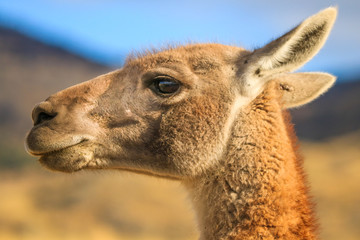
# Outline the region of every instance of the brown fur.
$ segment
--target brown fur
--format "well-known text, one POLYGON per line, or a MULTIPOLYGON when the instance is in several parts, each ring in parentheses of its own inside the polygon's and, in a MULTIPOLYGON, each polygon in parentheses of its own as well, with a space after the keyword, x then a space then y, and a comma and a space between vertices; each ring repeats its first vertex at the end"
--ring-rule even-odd
POLYGON ((258 50, 251 52, 240 48, 215 44, 196 44, 171 48, 157 52, 152 52, 129 58, 123 68, 56 93, 36 106, 33 111, 34 126, 27 136, 26 143, 29 153, 40 157, 40 162, 47 168, 64 172, 72 172, 84 169, 117 169, 166 178, 180 180, 189 191, 197 214, 202 239, 316 239, 316 222, 312 211, 313 205, 309 196, 301 159, 298 154, 296 138, 288 116, 284 108, 303 104, 316 98, 333 84, 335 78, 329 74, 317 73, 288 74, 307 61, 320 49, 330 30, 336 15, 336 9, 328 9, 305 21, 289 33, 258 50), (179 85, 179 89, 167 95, 160 93, 155 85, 160 77, 179 85))
POLYGON ((312 208, 307 195, 302 166, 294 152, 293 143, 286 128, 289 124, 283 117, 283 111, 279 103, 276 90, 277 84, 272 83, 252 104, 239 113, 238 121, 234 124, 231 137, 227 145, 227 151, 221 163, 202 176, 189 180, 186 184, 200 213, 200 228, 203 234, 202 239, 316 239, 315 230, 317 226, 312 213, 312 208), (224 215, 228 218, 218 218, 224 215), (216 226, 211 228, 207 226, 216 226))

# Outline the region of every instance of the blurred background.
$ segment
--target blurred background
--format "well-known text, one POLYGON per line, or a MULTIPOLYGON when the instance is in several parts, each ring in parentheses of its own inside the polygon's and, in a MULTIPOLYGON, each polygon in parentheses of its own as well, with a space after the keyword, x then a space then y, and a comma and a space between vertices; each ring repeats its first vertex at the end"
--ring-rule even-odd
POLYGON ((192 0, 172 1, 58 0, 4 1, 0 2, 0 239, 197 239, 195 218, 185 192, 180 183, 120 172, 87 172, 72 174, 51 173, 41 168, 36 159, 25 154, 23 143, 24 137, 32 125, 30 114, 34 105, 51 94, 67 87, 120 67, 128 53, 152 47, 160 47, 169 43, 212 42, 242 46, 249 49, 259 47, 289 30, 304 19, 329 6, 339 6, 338 19, 326 45, 315 58, 300 71, 324 71, 339 76, 336 86, 318 100, 301 108, 292 111, 293 118, 305 158, 305 165, 314 198, 317 203, 317 213, 322 227, 321 237, 328 240, 345 240, 360 239, 360 19, 360 1, 354 0, 329 1, 325 0, 280 1, 192 0))

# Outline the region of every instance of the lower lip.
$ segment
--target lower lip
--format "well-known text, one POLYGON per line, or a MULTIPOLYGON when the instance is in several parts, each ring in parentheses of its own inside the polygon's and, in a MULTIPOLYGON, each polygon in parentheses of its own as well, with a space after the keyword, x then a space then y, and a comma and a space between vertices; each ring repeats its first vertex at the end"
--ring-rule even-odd
POLYGON ((80 145, 81 144, 88 141, 87 139, 84 139, 78 143, 74 144, 75 145, 70 145, 60 149, 53 150, 48 152, 36 153, 31 152, 28 148, 27 150, 28 152, 33 155, 38 157, 50 155, 56 153, 58 153, 69 148, 80 145))

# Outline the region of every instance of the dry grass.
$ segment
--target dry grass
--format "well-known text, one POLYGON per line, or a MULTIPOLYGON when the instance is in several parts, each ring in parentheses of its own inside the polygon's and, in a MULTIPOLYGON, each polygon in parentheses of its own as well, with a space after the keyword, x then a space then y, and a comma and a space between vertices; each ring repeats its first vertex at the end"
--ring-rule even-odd
POLYGON ((308 173, 313 195, 317 203, 317 210, 322 228, 322 239, 333 240, 355 240, 360 239, 360 171, 360 131, 346 136, 337 138, 323 143, 307 143, 303 144, 305 159, 305 168, 308 173))
MULTIPOLYGON (((95 172, 79 173, 70 175, 46 172, 36 165, 20 171, 0 171, 0 239, 129 239, 133 240, 148 239, 196 239, 198 235, 195 229, 194 218, 190 204, 183 189, 179 183, 126 173, 112 172, 95 172)), ((323 143, 304 143, 303 148, 306 159, 306 166, 315 199, 318 203, 318 213, 321 222, 323 239, 332 240, 339 239, 346 240, 359 239, 360 233, 358 226, 360 219, 360 176, 359 172, 360 168, 360 134, 358 133, 323 143)))
POLYGON ((196 239, 196 233, 193 226, 193 219, 190 206, 187 202, 185 194, 179 183, 166 181, 148 177, 113 173, 86 173, 70 175, 56 174, 33 170, 33 172, 25 171, 18 173, 1 173, 0 187, 2 192, 0 200, 0 239, 196 239))

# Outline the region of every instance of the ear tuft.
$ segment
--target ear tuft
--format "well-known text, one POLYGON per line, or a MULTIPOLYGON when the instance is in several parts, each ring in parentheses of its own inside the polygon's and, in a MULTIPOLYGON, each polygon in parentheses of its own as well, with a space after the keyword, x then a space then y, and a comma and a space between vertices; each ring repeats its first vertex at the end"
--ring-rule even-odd
POLYGON ((246 95, 255 96, 260 93, 267 81, 274 79, 277 75, 294 71, 302 66, 318 53, 318 52, 324 44, 334 24, 338 10, 332 6, 310 17, 293 29, 281 37, 271 42, 265 46, 252 52, 245 61, 247 63, 241 78, 242 92, 246 95))
POLYGON ((259 51, 266 55, 260 59, 259 64, 265 71, 269 71, 268 74, 272 74, 282 72, 288 72, 293 71, 299 68, 316 55, 324 44, 336 19, 337 12, 336 8, 328 8, 307 19, 295 28, 280 38, 270 43, 259 51))

